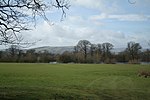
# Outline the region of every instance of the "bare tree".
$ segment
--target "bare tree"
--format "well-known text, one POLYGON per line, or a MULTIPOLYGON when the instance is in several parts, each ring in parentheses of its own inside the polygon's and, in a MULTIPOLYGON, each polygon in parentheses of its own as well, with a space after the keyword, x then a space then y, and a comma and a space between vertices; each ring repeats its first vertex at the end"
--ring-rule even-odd
POLYGON ((97 45, 95 44, 91 44, 90 49, 90 53, 92 58, 93 57, 94 53, 97 49, 97 45))
POLYGON ((110 59, 111 53, 111 51, 113 48, 114 47, 113 44, 109 43, 105 42, 107 43, 103 43, 102 46, 103 60, 110 59))
POLYGON ((43 18, 44 20, 48 21, 47 17, 45 15, 45 11, 50 7, 54 7, 62 10, 62 18, 66 16, 65 9, 69 9, 69 2, 66 0, 51 0, 50 4, 43 0, 0 0, 0 44, 16 44, 21 43, 21 42, 23 38, 22 38, 21 34, 17 34, 23 31, 29 30, 28 23, 34 22, 36 21, 36 17, 39 16, 43 18))
POLYGON ((137 61, 135 62, 134 61, 139 59, 139 55, 141 51, 139 50, 142 49, 142 48, 139 43, 137 43, 130 41, 132 42, 128 42, 126 50, 127 53, 131 62, 132 63, 139 63, 137 61))
POLYGON ((79 51, 81 51, 84 55, 84 60, 88 59, 87 58, 87 54, 89 50, 90 52, 91 43, 87 40, 80 40, 77 45, 78 52, 79 51))
POLYGON ((98 64, 101 60, 102 56, 102 44, 97 44, 97 51, 96 49, 97 60, 98 64))
POLYGON ((19 47, 15 45, 11 45, 9 49, 8 50, 9 53, 12 58, 16 55, 17 55, 18 51, 19 51, 19 47))

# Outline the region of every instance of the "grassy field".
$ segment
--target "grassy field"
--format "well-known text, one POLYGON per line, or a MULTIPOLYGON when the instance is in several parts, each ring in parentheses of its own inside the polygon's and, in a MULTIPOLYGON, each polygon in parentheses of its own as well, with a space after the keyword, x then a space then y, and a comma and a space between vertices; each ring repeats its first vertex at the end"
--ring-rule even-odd
POLYGON ((107 64, 109 65, 101 64, 14 64, 11 63, 9 64, 0 63, 0 100, 10 100, 14 99, 23 100, 43 100, 47 99, 58 100, 150 100, 150 78, 138 77, 136 73, 140 70, 150 70, 150 65, 130 65, 126 64, 118 65, 120 64, 115 65, 107 64))

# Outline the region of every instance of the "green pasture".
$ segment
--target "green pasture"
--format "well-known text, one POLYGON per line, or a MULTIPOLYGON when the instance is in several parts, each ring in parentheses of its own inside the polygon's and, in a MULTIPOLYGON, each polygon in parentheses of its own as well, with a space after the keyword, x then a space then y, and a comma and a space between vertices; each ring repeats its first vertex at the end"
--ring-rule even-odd
POLYGON ((117 64, 27 64, 5 63, 1 63, 0 66, 0 100, 150 100, 150 78, 139 77, 137 74, 139 70, 150 70, 150 65, 139 65, 117 64))

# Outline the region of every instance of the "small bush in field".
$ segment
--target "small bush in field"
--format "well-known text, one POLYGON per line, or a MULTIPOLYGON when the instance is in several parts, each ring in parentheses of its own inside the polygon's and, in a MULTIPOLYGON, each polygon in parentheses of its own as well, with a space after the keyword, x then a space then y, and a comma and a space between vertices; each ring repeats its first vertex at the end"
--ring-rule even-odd
POLYGON ((104 63, 107 64, 115 64, 116 63, 116 59, 115 58, 109 59, 111 58, 108 58, 104 60, 104 63))
POLYGON ((150 77, 150 71, 139 71, 138 74, 138 76, 141 76, 139 77, 144 76, 145 78, 150 77))
POLYGON ((140 61, 136 59, 132 60, 128 60, 130 61, 127 63, 132 64, 140 64, 140 61))

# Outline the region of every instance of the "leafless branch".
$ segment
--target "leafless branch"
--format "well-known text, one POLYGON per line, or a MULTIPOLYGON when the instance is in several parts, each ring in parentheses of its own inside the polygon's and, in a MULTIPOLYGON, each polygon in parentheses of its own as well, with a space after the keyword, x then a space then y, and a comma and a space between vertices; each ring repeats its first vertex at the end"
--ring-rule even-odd
MULTIPOLYGON (((15 44, 21 43, 19 38, 18 36, 20 35, 17 35, 23 31, 29 30, 28 23, 33 22, 35 22, 35 26, 36 24, 36 18, 37 16, 41 16, 42 18, 48 22, 50 20, 46 17, 45 12, 49 5, 48 5, 41 0, 0 0, 0 44, 15 44), (31 14, 28 14, 29 13, 31 14)), ((50 5, 62 10, 62 19, 66 16, 65 9, 69 9, 69 3, 67 1, 63 0, 54 0, 56 4, 57 5, 50 5)))
POLYGON ((63 17, 66 17, 66 11, 65 13, 66 8, 68 11, 70 6, 72 6, 68 4, 70 4, 68 0, 56 0, 56 4, 53 4, 53 6, 57 8, 62 10, 62 14, 61 21, 65 18, 63 17))

